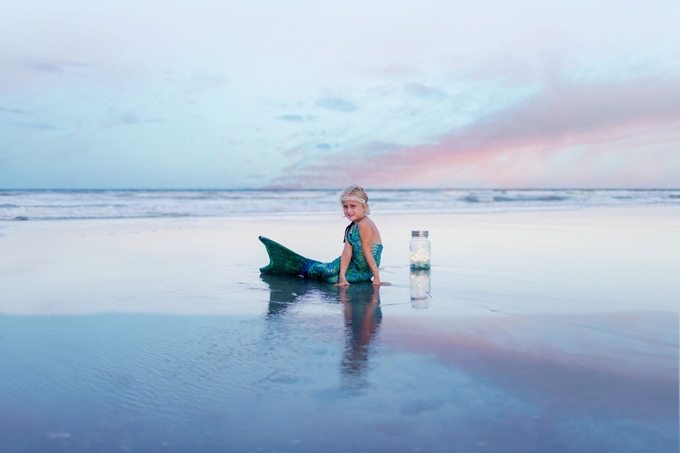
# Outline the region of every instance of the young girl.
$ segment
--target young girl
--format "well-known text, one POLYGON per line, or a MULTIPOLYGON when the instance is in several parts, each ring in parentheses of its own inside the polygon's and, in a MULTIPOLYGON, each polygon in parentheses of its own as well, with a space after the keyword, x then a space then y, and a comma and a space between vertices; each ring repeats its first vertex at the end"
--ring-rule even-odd
POLYGON ((364 189, 355 185, 347 188, 341 193, 340 200, 345 217, 353 222, 345 229, 344 248, 341 256, 329 263, 324 263, 306 258, 265 237, 259 237, 265 246, 270 258, 270 264, 260 269, 263 274, 294 275, 300 275, 307 278, 322 280, 341 286, 347 286, 351 283, 370 281, 373 277, 373 285, 381 285, 378 268, 383 247, 379 231, 376 226, 368 216, 370 209, 368 203, 368 197, 364 189))

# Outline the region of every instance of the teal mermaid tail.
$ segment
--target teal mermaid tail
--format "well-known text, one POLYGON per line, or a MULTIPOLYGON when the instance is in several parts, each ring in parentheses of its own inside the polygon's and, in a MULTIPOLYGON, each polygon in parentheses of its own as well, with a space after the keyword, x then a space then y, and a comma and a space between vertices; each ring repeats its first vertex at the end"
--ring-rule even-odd
POLYGON ((270 263, 266 266, 259 269, 262 274, 282 275, 294 275, 298 276, 303 274, 312 264, 318 262, 302 256, 274 241, 263 236, 259 236, 259 240, 264 244, 270 259, 270 263))
MULTIPOLYGON (((310 259, 296 253, 273 240, 260 236, 259 239, 265 246, 271 262, 265 267, 260 268, 260 272, 264 274, 297 276, 334 283, 338 283, 339 277, 340 261, 339 257, 331 262, 325 263, 310 259)), ((346 238, 352 247, 353 253, 345 275, 346 279, 349 283, 355 283, 372 280, 372 273, 363 254, 358 228, 349 228, 346 238)), ((383 244, 373 244, 372 252, 375 262, 379 266, 383 244)))

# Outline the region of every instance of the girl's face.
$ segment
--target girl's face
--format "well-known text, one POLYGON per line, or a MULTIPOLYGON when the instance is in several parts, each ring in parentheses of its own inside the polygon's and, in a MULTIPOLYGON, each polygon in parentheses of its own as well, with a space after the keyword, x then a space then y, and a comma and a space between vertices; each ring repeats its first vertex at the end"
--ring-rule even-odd
POLYGON ((351 200, 344 200, 342 204, 344 216, 351 221, 355 221, 359 220, 365 216, 365 208, 363 204, 357 201, 351 200))

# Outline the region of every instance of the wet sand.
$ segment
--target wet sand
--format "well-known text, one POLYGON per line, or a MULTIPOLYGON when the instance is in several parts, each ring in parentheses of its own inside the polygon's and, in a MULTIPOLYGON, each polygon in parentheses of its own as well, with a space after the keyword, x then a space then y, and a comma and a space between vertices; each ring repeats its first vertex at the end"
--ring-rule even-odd
POLYGON ((345 220, 338 216, 16 222, 0 223, 0 427, 1 451, 187 451, 559 451, 676 452, 678 448, 678 302, 680 298, 680 209, 669 207, 511 213, 401 216, 373 214, 383 236, 382 279, 394 283, 375 292, 370 285, 356 285, 345 291, 328 285, 289 278, 261 277, 257 270, 269 261, 256 236, 263 234, 315 259, 331 260, 340 253, 345 220), (429 229, 432 243, 433 269, 411 281, 430 279, 431 298, 411 300, 407 251, 410 229, 429 229))

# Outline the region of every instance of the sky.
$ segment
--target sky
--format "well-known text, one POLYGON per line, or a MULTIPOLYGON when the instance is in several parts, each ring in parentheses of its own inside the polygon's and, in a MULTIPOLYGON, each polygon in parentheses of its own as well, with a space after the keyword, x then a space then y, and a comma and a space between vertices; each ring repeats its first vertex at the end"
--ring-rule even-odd
POLYGON ((78 0, 5 0, 0 7, 0 188, 107 189, 143 189, 336 188, 355 183, 374 188, 680 188, 680 1, 659 2, 619 1, 408 1, 392 0, 294 1, 124 0, 109 3, 78 0))

